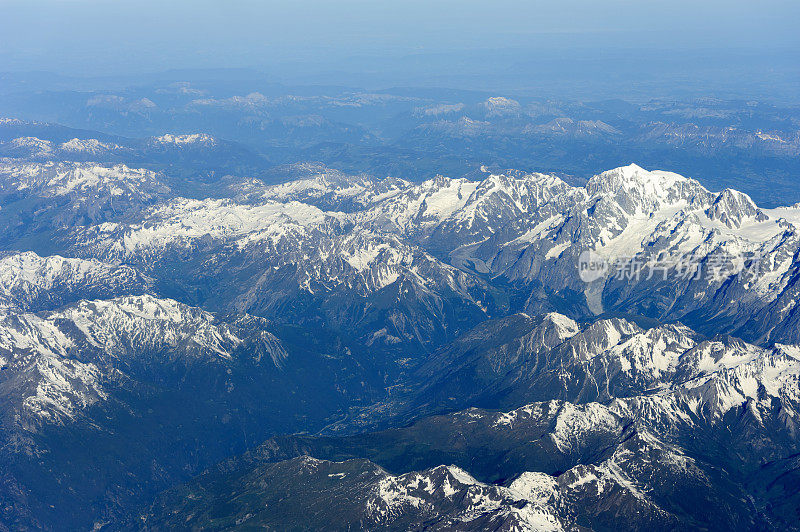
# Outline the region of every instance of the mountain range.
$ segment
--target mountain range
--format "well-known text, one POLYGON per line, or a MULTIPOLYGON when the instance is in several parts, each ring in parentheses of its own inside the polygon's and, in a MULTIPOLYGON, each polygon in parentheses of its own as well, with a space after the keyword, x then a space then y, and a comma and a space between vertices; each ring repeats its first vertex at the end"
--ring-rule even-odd
MULTIPOLYGON (((164 168, 136 167, 113 139, 46 141, 19 137, 3 145, 0 178, 0 523, 10 529, 323 528, 486 530, 797 529, 800 507, 798 436, 800 401, 800 204, 766 209, 738 190, 710 191, 696 179, 630 165, 602 172, 578 185, 555 174, 481 168, 467 177, 436 177, 420 181, 347 174, 313 162, 281 168, 287 179, 227 176, 192 182, 164 168), (585 276, 586 256, 602 267, 599 275, 585 276), (120 161, 91 161, 116 150, 120 161)), ((232 147, 207 134, 157 135, 135 149, 171 152, 170 159, 232 147)), ((489 119, 521 112, 513 101, 489 99, 482 111, 489 119)), ((555 129, 616 134, 603 124, 560 122, 555 129)))

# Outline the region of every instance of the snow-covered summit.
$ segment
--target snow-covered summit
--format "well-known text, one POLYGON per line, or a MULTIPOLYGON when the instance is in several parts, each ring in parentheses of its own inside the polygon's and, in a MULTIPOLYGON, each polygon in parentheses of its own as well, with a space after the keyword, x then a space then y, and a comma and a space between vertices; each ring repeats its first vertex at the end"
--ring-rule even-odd
POLYGON ((0 311, 0 402, 9 406, 3 414, 25 429, 35 431, 42 423, 64 423, 74 419, 84 408, 108 398, 110 388, 127 385, 138 368, 174 363, 185 364, 228 364, 238 353, 237 349, 246 344, 246 356, 259 360, 265 355, 265 359, 279 368, 287 355, 280 342, 264 328, 264 323, 228 324, 209 312, 171 300, 142 295, 90 301, 84 300, 55 311, 36 314, 0 311))
POLYGON ((59 145, 59 149, 64 152, 77 154, 98 155, 114 150, 120 150, 122 147, 116 144, 102 142, 96 139, 84 139, 74 138, 59 145))
POLYGON ((123 165, 106 166, 90 163, 60 163, 51 162, 42 164, 36 163, 8 163, 0 164, 0 190, 4 191, 17 190, 46 197, 71 196, 83 201, 101 196, 114 197, 145 201, 166 193, 170 190, 163 184, 161 174, 150 170, 133 168, 123 165))
POLYGON ((6 143, 2 146, 10 155, 17 156, 35 157, 42 158, 49 158, 55 156, 56 147, 53 142, 35 137, 17 137, 6 143))
POLYGON ((357 212, 366 209, 372 204, 382 201, 408 188, 412 185, 403 179, 387 178, 379 180, 364 176, 349 176, 339 171, 319 165, 304 165, 301 169, 294 165, 290 170, 304 174, 300 178, 280 184, 259 187, 249 186, 250 191, 258 194, 261 198, 278 201, 299 201, 317 206, 325 210, 357 212))
POLYGON ((586 185, 587 192, 592 196, 598 194, 608 195, 630 214, 648 214, 664 207, 682 202, 688 204, 707 201, 710 194, 699 182, 672 172, 656 171, 648 171, 635 164, 631 164, 601 173, 591 178, 586 185))
POLYGON ((0 260, 0 307, 22 310, 39 310, 56 307, 65 303, 88 297, 99 297, 120 295, 126 293, 141 293, 153 282, 129 266, 105 264, 95 259, 88 260, 55 256, 42 257, 32 252, 23 252, 3 256, 0 260))
POLYGON ((172 134, 166 134, 154 137, 151 140, 153 144, 158 145, 187 146, 193 145, 209 147, 210 146, 214 146, 217 142, 215 138, 210 135, 203 133, 195 133, 191 134, 180 134, 176 135, 172 134))

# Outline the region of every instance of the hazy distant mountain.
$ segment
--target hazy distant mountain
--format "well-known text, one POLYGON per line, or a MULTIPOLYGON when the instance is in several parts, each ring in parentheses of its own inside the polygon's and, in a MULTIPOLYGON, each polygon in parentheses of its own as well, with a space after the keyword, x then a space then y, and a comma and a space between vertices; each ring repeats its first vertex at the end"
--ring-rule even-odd
POLYGON ((394 88, 375 92, 353 88, 248 86, 245 79, 231 78, 226 82, 193 82, 182 79, 141 82, 129 90, 85 92, 25 92, 15 95, 0 112, 17 118, 0 119, 0 155, 156 166, 205 183, 212 175, 268 175, 274 167, 314 160, 355 174, 390 175, 416 182, 439 173, 462 177, 483 165, 563 172, 584 179, 626 161, 636 161, 648 167, 668 168, 699 177, 709 189, 736 188, 768 207, 800 201, 795 180, 800 142, 797 109, 764 102, 714 99, 654 99, 643 104, 616 100, 554 100, 521 95, 437 89, 394 88), (160 138, 189 138, 200 135, 215 139, 213 145, 154 141, 160 138), (85 143, 95 139, 106 146, 66 147, 76 139, 85 143), (27 116, 52 123, 22 120, 27 116))

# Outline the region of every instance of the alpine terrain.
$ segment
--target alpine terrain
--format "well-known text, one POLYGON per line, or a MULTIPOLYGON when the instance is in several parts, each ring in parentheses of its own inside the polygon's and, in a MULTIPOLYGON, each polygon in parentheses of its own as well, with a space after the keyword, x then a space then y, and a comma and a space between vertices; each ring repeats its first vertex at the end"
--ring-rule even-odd
MULTIPOLYGON (((128 148, 107 138, 54 142, 22 136, 6 143, 0 171, 0 528, 7 530, 323 529, 550 530, 800 529, 800 204, 767 209, 737 190, 711 191, 694 179, 631 164, 599 173, 578 185, 552 173, 481 169, 465 177, 416 181, 349 174, 314 162, 282 167, 284 179, 226 176, 213 182, 183 180, 171 169, 98 162, 103 154, 173 153, 231 150, 224 142, 205 134, 165 135, 128 148)), ((610 132, 597 124, 561 122, 561 130, 610 132)))

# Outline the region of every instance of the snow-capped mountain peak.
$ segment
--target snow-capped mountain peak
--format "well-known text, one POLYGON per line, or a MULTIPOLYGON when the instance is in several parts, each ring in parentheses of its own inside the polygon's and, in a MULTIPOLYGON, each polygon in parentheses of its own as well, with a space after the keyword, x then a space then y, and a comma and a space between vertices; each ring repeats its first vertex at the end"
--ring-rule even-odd
POLYGON ((710 194, 699 182, 671 172, 657 171, 648 171, 635 164, 631 164, 604 172, 593 177, 587 182, 586 189, 590 195, 601 194, 611 197, 629 214, 648 214, 682 202, 688 204, 706 200, 710 194))
POLYGON ((288 355, 277 338, 263 328, 265 323, 245 320, 240 323, 227 323, 206 311, 171 300, 144 294, 104 300, 81 301, 54 311, 35 314, 6 311, 0 315, 0 367, 4 371, 0 383, 0 402, 9 406, 4 415, 12 416, 13 422, 24 429, 34 431, 43 423, 63 423, 74 419, 85 408, 108 397, 110 391, 131 382, 136 372, 155 364, 180 364, 188 367, 197 364, 233 364, 241 346, 247 346, 245 356, 259 363, 263 355, 278 369, 288 355))
POLYGON ((187 146, 195 145, 207 147, 214 146, 218 141, 210 135, 204 133, 182 134, 175 135, 170 133, 159 136, 153 137, 151 142, 158 145, 187 146))

